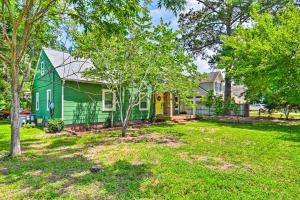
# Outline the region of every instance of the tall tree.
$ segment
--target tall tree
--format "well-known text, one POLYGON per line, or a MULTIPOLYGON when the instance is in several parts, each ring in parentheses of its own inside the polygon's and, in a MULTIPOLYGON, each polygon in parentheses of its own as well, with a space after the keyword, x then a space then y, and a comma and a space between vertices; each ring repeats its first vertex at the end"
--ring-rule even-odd
MULTIPOLYGON (((249 22, 250 16, 249 12, 253 1, 251 0, 226 0, 222 1, 210 0, 197 0, 200 5, 200 9, 198 10, 191 9, 189 12, 181 14, 179 21, 180 26, 183 30, 183 36, 184 44, 195 56, 199 56, 208 61, 211 67, 216 67, 215 64, 218 56, 217 51, 223 50, 221 36, 226 35, 230 36, 235 28, 239 25, 249 22)), ((231 88, 232 78, 230 75, 231 66, 222 66, 225 71, 225 96, 224 94, 225 101, 229 101, 231 98, 231 88)), ((262 1, 262 9, 271 9, 279 7, 284 1, 273 0, 275 1, 262 1)), ((229 109, 225 112, 229 115, 229 109)))
POLYGON ((11 125, 11 145, 10 154, 13 156, 21 154, 19 119, 20 98, 20 94, 29 77, 32 66, 33 55, 35 54, 35 45, 39 39, 39 31, 43 26, 46 14, 49 14, 50 9, 53 8, 57 1, 56 0, 40 1, 31 0, 21 1, 12 1, 2 0, 0 4, 0 16, 1 28, 0 43, 3 44, 0 49, 0 53, 1 67, 3 67, 5 72, 7 72, 6 76, 11 86, 11 102, 12 106, 11 125))
MULTIPOLYGON (((13 1, 3 0, 0 3, 0 25, 1 30, 0 39, 0 66, 3 70, 11 87, 11 102, 12 106, 11 125, 11 143, 10 154, 13 156, 21 154, 19 117, 20 99, 20 95, 24 86, 29 79, 36 52, 43 46, 50 46, 49 41, 56 41, 51 39, 56 37, 55 32, 61 32, 61 27, 58 25, 65 24, 65 17, 71 17, 66 26, 78 28, 78 26, 72 26, 75 24, 85 28, 86 31, 92 24, 96 24, 101 27, 104 33, 112 33, 118 31, 126 32, 126 24, 132 16, 136 16, 139 12, 139 1, 119 0, 112 0, 108 1, 98 0, 91 0, 87 1, 73 0, 64 1, 60 0, 31 0, 21 1, 17 0, 13 1), (57 30, 48 35, 50 26, 57 30)), ((68 34, 68 29, 63 31, 68 34)))
POLYGON ((232 36, 224 37, 224 46, 231 51, 230 56, 226 55, 221 55, 219 65, 229 65, 233 66, 231 71, 236 81, 247 86, 247 98, 251 100, 261 97, 264 102, 282 109, 285 111, 287 118, 290 110, 300 105, 300 51, 300 11, 299 7, 289 5, 279 10, 278 14, 274 15, 268 12, 261 14, 256 7, 252 14, 254 22, 252 27, 248 28, 240 27, 236 29, 232 36))
POLYGON ((153 95, 157 92, 172 92, 180 96, 182 100, 187 100, 186 96, 190 96, 197 83, 194 81, 197 76, 196 67, 192 62, 191 55, 186 55, 185 49, 178 49, 180 42, 177 38, 179 32, 174 32, 164 24, 153 27, 148 17, 144 17, 129 29, 129 35, 120 35, 104 40, 96 36, 100 34, 97 28, 83 36, 79 48, 80 52, 90 56, 95 67, 87 72, 87 76, 95 80, 102 81, 110 91, 114 91, 116 107, 120 112, 119 118, 122 124, 122 136, 125 137, 128 124, 133 110, 139 105, 141 100, 145 100, 150 105, 153 95))

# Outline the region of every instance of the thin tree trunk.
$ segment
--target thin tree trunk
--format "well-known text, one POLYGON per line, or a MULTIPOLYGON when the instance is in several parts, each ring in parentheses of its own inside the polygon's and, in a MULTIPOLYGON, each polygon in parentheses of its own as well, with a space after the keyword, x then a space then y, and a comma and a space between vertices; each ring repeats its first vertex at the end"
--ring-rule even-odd
POLYGON ((284 109, 285 119, 288 120, 290 111, 289 106, 286 106, 284 109))
MULTIPOLYGON (((231 82, 231 77, 229 77, 229 76, 226 72, 225 79, 225 86, 224 97, 225 105, 229 105, 229 101, 231 100, 231 86, 232 80, 231 82)), ((224 114, 226 115, 230 115, 230 109, 229 111, 228 106, 226 106, 225 109, 224 114)))
POLYGON ((122 126, 122 137, 126 137, 127 123, 126 121, 122 126))
POLYGON ((114 127, 114 111, 112 109, 111 116, 111 127, 114 127))
POLYGON ((21 154, 20 137, 20 125, 19 114, 20 102, 19 98, 18 87, 17 83, 12 85, 12 104, 11 123, 11 142, 10 155, 13 156, 19 155, 21 154))

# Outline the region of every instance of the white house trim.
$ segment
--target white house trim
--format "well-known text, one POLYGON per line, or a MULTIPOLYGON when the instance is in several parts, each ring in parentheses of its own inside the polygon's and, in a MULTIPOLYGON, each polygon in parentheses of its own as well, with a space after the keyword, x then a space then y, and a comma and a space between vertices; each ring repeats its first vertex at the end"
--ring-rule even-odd
POLYGON ((139 110, 142 111, 148 111, 150 106, 148 105, 150 104, 148 95, 147 93, 144 97, 146 98, 147 105, 146 103, 147 107, 145 108, 141 108, 141 100, 140 102, 141 98, 141 94, 142 94, 144 93, 140 93, 139 96, 139 110))
POLYGON ((35 97, 35 101, 36 111, 39 111, 39 104, 40 106, 39 102, 40 104, 39 97, 39 92, 36 92, 35 97))
POLYGON ((49 110, 49 105, 50 107, 49 103, 49 99, 52 103, 52 93, 51 89, 48 89, 46 92, 46 99, 47 103, 46 101, 46 108, 48 112, 49 110))
POLYGON ((106 89, 103 89, 102 92, 102 111, 115 111, 115 100, 116 98, 115 91, 110 90, 106 89), (106 108, 105 105, 105 94, 108 93, 113 93, 113 98, 112 102, 113 100, 112 104, 113 102, 113 108, 106 108))
POLYGON ((65 80, 63 80, 62 83, 62 88, 61 93, 62 91, 61 100, 61 113, 62 111, 61 115, 61 119, 64 120, 64 92, 65 80))

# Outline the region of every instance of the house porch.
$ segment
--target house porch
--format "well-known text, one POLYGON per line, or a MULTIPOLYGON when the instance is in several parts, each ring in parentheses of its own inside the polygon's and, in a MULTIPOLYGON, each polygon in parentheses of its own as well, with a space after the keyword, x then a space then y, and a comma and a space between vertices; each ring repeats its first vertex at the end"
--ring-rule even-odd
POLYGON ((169 92, 166 92, 162 93, 157 93, 155 96, 155 111, 156 119, 166 121, 166 120, 175 121, 181 121, 194 119, 197 117, 193 115, 181 114, 180 113, 180 100, 178 96, 169 92))

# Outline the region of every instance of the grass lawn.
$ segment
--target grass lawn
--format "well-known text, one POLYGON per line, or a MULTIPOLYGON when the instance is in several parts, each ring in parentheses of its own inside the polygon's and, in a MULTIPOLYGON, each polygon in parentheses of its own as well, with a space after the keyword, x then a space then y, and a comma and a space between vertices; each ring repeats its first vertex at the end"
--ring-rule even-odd
MULTIPOLYGON (((285 117, 284 113, 276 112, 277 113, 272 113, 271 117, 278 118, 285 118, 285 117)), ((289 116, 290 119, 300 119, 300 114, 299 112, 297 113, 290 113, 289 116)), ((259 115, 258 111, 251 111, 250 114, 250 116, 254 117, 258 117, 259 115)), ((263 117, 267 117, 270 115, 267 113, 261 113, 261 116, 263 117)))
POLYGON ((300 125, 274 124, 259 124, 253 125, 223 124, 216 122, 195 122, 182 125, 157 125, 141 129, 131 129, 127 138, 119 138, 120 132, 115 132, 96 134, 88 134, 79 136, 61 135, 55 136, 43 133, 41 129, 22 129, 21 134, 22 141, 23 155, 14 159, 4 157, 9 147, 9 124, 0 123, 0 185, 0 198, 7 199, 148 199, 300 199, 300 125), (96 164, 104 167, 104 171, 93 174, 88 169, 96 164))

